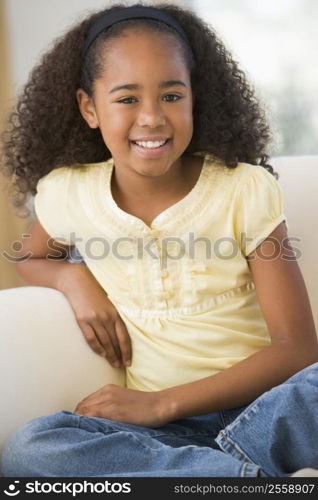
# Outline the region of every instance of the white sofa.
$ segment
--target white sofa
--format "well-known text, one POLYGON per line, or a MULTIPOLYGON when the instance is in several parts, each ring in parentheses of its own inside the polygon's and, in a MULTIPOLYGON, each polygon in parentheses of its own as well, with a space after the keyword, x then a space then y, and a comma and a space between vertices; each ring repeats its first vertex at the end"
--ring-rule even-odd
MULTIPOLYGON (((74 410, 76 405, 82 398, 108 383, 125 384, 124 370, 115 370, 103 359, 93 353, 87 345, 75 320, 72 309, 63 294, 53 289, 40 287, 22 287, 0 291, 0 365, 1 369, 0 384, 1 406, 0 449, 10 434, 19 426, 32 418, 60 410, 74 410)), ((299 262, 306 283, 317 327, 318 327, 318 227, 315 219, 318 209, 318 156, 275 158, 272 163, 280 174, 279 182, 283 189, 285 200, 285 210, 289 223, 289 235, 299 239, 291 243, 303 252, 299 262)))

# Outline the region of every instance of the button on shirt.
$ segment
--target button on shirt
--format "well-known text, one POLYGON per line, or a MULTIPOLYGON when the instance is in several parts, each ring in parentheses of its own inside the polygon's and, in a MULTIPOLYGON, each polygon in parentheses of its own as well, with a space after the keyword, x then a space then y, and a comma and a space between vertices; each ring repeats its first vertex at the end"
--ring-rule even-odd
POLYGON ((140 219, 120 209, 112 197, 111 180, 114 164, 113 159, 100 163, 55 169, 39 181, 35 198, 35 212, 44 229, 57 241, 76 246, 92 273, 107 293, 126 325, 132 341, 132 365, 125 370, 127 387, 148 391, 155 391, 200 379, 226 369, 270 344, 269 332, 260 308, 246 258, 286 217, 283 212, 283 198, 281 189, 275 178, 263 167, 239 163, 235 169, 230 169, 210 156, 198 153, 205 158, 197 184, 185 197, 159 214, 149 227, 140 219))

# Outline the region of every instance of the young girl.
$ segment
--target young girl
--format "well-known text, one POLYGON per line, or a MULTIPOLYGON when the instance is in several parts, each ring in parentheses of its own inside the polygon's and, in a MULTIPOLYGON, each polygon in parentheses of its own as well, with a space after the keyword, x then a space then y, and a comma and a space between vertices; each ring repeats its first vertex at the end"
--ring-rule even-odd
POLYGON ((27 193, 35 194, 36 219, 22 253, 32 252, 32 256, 17 265, 29 284, 56 288, 66 294, 85 337, 92 348, 115 367, 126 369, 127 388, 108 384, 78 403, 74 412, 63 411, 30 421, 9 440, 2 458, 2 473, 6 476, 289 476, 302 467, 318 467, 317 396, 318 347, 314 324, 306 289, 287 236, 281 190, 267 161, 268 127, 245 77, 210 27, 192 12, 167 4, 154 8, 137 5, 130 7, 118 5, 89 17, 61 38, 35 68, 21 98, 5 145, 7 173, 14 174, 21 206, 27 193), (69 250, 76 247, 86 264, 68 262, 69 250))

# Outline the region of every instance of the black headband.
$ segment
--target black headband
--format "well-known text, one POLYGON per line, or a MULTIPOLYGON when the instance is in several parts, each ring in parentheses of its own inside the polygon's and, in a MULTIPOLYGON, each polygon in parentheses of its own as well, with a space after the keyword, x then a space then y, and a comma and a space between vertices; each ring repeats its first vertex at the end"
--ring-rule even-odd
POLYGON ((168 13, 156 8, 143 6, 137 7, 125 7, 110 13, 107 13, 96 19, 90 26, 84 45, 83 54, 85 55, 91 45, 100 33, 114 24, 127 20, 134 19, 143 19, 141 18, 158 20, 175 29, 188 45, 191 50, 191 47, 187 35, 178 21, 168 13))

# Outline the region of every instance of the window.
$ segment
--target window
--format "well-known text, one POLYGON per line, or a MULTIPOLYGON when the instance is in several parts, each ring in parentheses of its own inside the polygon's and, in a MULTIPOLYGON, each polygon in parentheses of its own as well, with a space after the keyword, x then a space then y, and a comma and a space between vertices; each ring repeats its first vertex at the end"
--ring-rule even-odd
POLYGON ((256 89, 257 94, 266 110, 275 138, 275 143, 272 148, 271 155, 318 154, 318 72, 317 68, 318 36, 317 24, 318 14, 318 0, 191 0, 190 7, 194 10, 212 26, 239 63, 241 68, 247 72, 249 80, 256 89))

